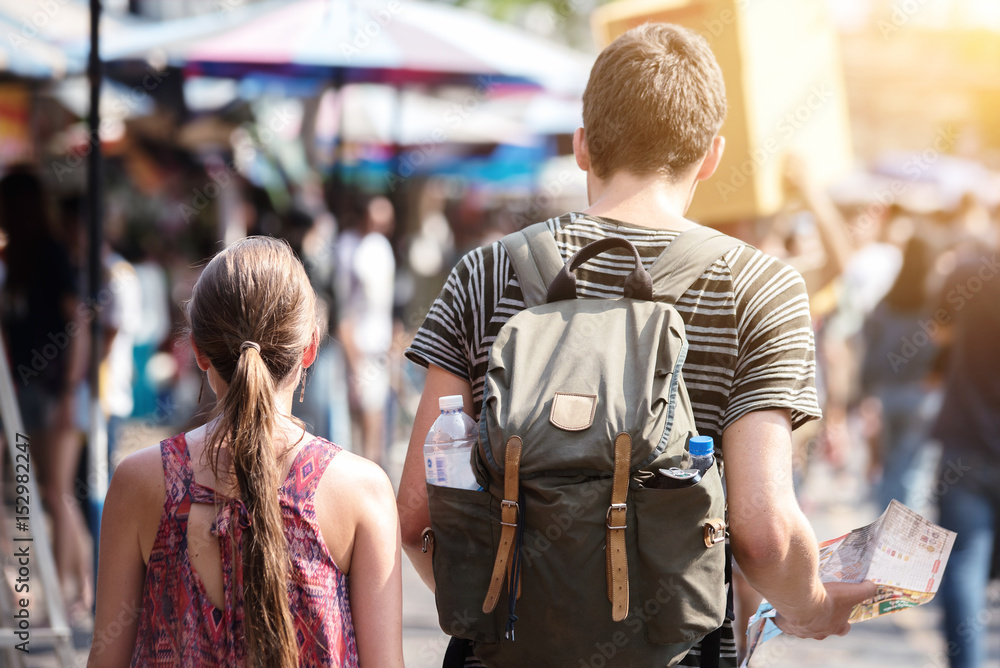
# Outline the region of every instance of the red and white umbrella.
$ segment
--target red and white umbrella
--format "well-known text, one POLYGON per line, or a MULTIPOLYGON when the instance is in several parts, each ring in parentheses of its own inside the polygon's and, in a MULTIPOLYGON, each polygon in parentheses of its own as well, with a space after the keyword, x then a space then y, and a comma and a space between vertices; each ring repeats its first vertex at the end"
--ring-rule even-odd
POLYGON ((564 95, 579 96, 586 83, 593 57, 500 23, 474 11, 443 4, 418 0, 296 0, 264 5, 254 5, 215 16, 216 28, 207 30, 201 37, 176 39, 178 32, 168 26, 152 27, 147 35, 133 34, 128 39, 134 47, 129 54, 112 44, 107 47, 108 58, 141 57, 143 53, 162 48, 173 62, 184 64, 188 73, 208 76, 235 77, 256 73, 335 78, 341 82, 416 83, 524 83, 564 95), (174 35, 166 45, 157 36, 174 35))

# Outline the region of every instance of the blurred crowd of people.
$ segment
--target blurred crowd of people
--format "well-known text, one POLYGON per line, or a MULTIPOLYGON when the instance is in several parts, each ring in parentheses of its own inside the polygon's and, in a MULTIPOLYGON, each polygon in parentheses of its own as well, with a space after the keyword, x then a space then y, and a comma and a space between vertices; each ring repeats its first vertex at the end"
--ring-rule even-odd
MULTIPOLYGON (((1000 480, 1000 380, 1000 350, 993 341, 1000 322, 1000 269, 996 254, 1000 244, 1000 211, 967 192, 952 209, 912 210, 896 202, 869 201, 838 203, 811 183, 799 164, 791 159, 785 174, 787 208, 770 219, 733 222, 719 227, 784 260, 802 273, 809 293, 817 348, 817 380, 825 420, 795 433, 797 474, 802 480, 817 457, 824 457, 837 469, 843 469, 850 459, 866 461, 872 501, 880 513, 894 498, 958 534, 941 589, 948 651, 953 667, 983 666, 987 625, 983 621, 988 581, 999 575, 995 545, 1000 497, 994 481, 1000 480)), ((759 598, 744 588, 741 596, 745 617, 755 611, 759 598)))
POLYGON ((80 191, 66 190, 36 166, 16 165, 6 169, 0 183, 0 307, 6 351, 25 428, 29 436, 45 508, 51 516, 54 553, 64 595, 74 619, 87 619, 93 603, 93 532, 98 511, 88 507, 88 499, 100 495, 85 455, 91 433, 89 373, 96 365, 99 375, 101 432, 107 434, 109 473, 126 455, 194 422, 212 409, 213 399, 204 393, 184 327, 184 310, 203 263, 234 234, 285 237, 302 260, 319 299, 317 317, 326 335, 296 413, 317 433, 386 466, 387 450, 419 395, 419 379, 401 364, 408 326, 435 296, 457 256, 456 240, 466 249, 497 236, 484 221, 477 195, 434 183, 425 186, 410 233, 395 224, 400 200, 348 186, 292 187, 285 193, 272 192, 234 176, 225 195, 202 204, 197 197, 208 189, 188 186, 213 182, 210 170, 184 164, 172 177, 157 179, 132 161, 110 161, 99 287, 93 297, 88 282, 87 200, 80 191), (97 321, 100 334, 100 358, 91 360, 91 323, 97 321), (229 226, 218 224, 231 197, 229 226), (460 224, 450 225, 446 211, 460 224))
MULTIPOLYGON (((810 462, 823 456, 836 466, 861 458, 867 462, 874 503, 882 509, 894 498, 959 532, 943 597, 949 621, 949 639, 974 656, 979 640, 965 625, 984 604, 1000 500, 990 481, 1000 479, 1000 391, 994 378, 1000 362, 992 337, 1000 324, 1000 284, 995 254, 1000 241, 1000 210, 969 193, 948 210, 915 210, 877 198, 838 202, 812 183, 799 161, 789 160, 785 172, 786 206, 773 216, 720 223, 718 228, 788 262, 803 274, 810 295, 824 421, 797 432, 797 477, 808 476, 810 462)), ((36 458, 45 504, 52 516, 56 558, 65 596, 83 611, 92 604, 92 550, 83 505, 88 493, 81 461, 88 427, 87 373, 98 364, 112 465, 130 451, 193 423, 193 415, 211 408, 208 397, 198 399, 199 373, 192 361, 182 314, 200 263, 233 234, 233 226, 212 221, 224 197, 181 225, 184 185, 141 202, 133 193, 135 173, 111 171, 101 288, 96 302, 87 294, 84 198, 78 193, 54 194, 36 171, 22 166, 9 169, 0 182, 2 316, 18 399, 36 458), (89 360, 89 322, 98 318, 103 343, 101 359, 89 360)), ((390 447, 406 437, 422 382, 418 370, 400 360, 410 337, 460 254, 553 212, 531 207, 532 221, 517 213, 519 205, 429 179, 404 192, 373 193, 335 183, 296 188, 282 197, 235 177, 230 187, 237 202, 236 234, 284 236, 301 257, 319 298, 319 320, 327 335, 296 411, 317 433, 387 467, 390 447)), ((752 594, 745 591, 744 610, 754 608, 752 594)))

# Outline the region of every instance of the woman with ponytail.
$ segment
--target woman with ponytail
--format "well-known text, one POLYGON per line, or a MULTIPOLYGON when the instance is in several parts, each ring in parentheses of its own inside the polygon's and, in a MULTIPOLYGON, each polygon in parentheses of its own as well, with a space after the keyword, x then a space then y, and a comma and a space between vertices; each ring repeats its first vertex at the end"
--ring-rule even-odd
POLYGON ((375 668, 402 667, 399 527, 392 487, 381 468, 307 432, 291 415, 292 400, 316 354, 319 336, 314 294, 303 269, 285 242, 254 236, 233 245, 212 258, 195 286, 188 309, 192 349, 217 399, 213 420, 205 425, 130 456, 117 468, 106 497, 101 538, 97 612, 89 666, 241 666, 268 668, 303 666, 362 666, 375 668))

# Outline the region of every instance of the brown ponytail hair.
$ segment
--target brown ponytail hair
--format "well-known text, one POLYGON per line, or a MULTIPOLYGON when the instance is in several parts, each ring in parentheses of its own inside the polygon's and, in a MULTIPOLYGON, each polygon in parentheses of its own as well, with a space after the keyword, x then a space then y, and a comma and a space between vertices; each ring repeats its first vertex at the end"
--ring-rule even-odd
POLYGON ((298 649, 287 592, 290 564, 278 497, 280 466, 272 441, 277 415, 275 396, 277 389, 295 381, 304 351, 311 341, 316 323, 315 296, 302 266, 286 242, 267 237, 249 237, 228 247, 209 262, 195 285, 187 311, 193 340, 229 387, 215 411, 219 419, 207 438, 205 454, 217 478, 232 473, 250 517, 250 526, 244 530, 241 547, 243 566, 247 666, 290 668, 298 664, 298 649), (228 444, 230 465, 220 472, 220 451, 228 444))

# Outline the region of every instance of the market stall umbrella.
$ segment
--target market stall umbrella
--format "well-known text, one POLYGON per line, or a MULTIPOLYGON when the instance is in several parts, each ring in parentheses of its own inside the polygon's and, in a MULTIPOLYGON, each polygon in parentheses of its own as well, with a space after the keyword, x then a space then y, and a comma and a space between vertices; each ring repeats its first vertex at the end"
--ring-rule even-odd
POLYGON ((593 60, 590 56, 500 23, 477 12, 444 4, 412 0, 374 2, 367 0, 295 0, 291 2, 264 3, 214 17, 224 28, 195 38, 183 37, 170 23, 143 28, 108 39, 103 51, 107 60, 166 58, 174 64, 184 65, 189 74, 238 78, 253 73, 268 73, 334 80, 342 83, 369 82, 397 84, 412 83, 472 83, 479 86, 495 83, 521 83, 572 96, 581 95, 593 60))
POLYGON ((343 132, 345 140, 357 143, 406 146, 449 143, 467 144, 532 143, 532 138, 526 131, 526 127, 515 119, 489 111, 486 105, 466 91, 452 87, 440 90, 436 96, 413 90, 397 91, 383 85, 359 84, 343 88, 343 132))
MULTIPOLYGON (((139 61, 164 62, 183 68, 188 78, 241 79, 241 85, 270 76, 269 89, 276 81, 298 81, 332 85, 337 91, 352 83, 380 83, 406 90, 381 109, 389 115, 392 132, 380 134, 398 147, 412 141, 415 109, 404 100, 415 88, 426 87, 416 93, 442 95, 449 84, 465 86, 476 94, 476 106, 496 95, 518 89, 545 90, 578 104, 592 65, 591 56, 505 25, 477 12, 448 5, 417 0, 297 0, 258 3, 213 16, 220 28, 211 30, 203 21, 183 20, 193 30, 178 30, 171 22, 108 38, 104 48, 106 58, 124 63, 139 61)), ((440 119, 431 118, 431 125, 443 126, 439 135, 455 135, 455 141, 468 141, 476 135, 489 135, 489 141, 520 141, 524 124, 498 121, 496 127, 507 126, 505 132, 476 132, 479 118, 463 116, 457 132, 450 132, 453 124, 446 108, 442 106, 440 119)), ((351 137, 347 127, 336 133, 338 143, 351 137)))

